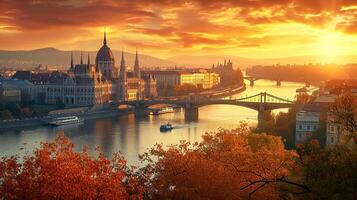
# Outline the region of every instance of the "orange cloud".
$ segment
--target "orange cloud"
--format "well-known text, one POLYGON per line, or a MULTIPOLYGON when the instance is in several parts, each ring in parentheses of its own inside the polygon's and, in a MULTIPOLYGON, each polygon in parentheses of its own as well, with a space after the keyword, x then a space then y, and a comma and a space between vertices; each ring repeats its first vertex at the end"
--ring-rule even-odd
POLYGON ((269 49, 268 53, 273 56, 275 52, 286 52, 287 56, 311 53, 320 53, 313 49, 320 45, 321 34, 345 34, 346 37, 333 37, 341 39, 334 45, 341 48, 341 53, 354 52, 357 47, 343 47, 344 44, 355 44, 357 40, 357 2, 353 0, 256 0, 252 1, 244 0, 142 0, 75 0, 54 1, 48 0, 0 0, 0 43, 3 49, 28 49, 49 46, 57 47, 66 49, 79 48, 94 50, 99 47, 102 35, 99 30, 104 26, 108 26, 113 30, 108 34, 111 48, 120 48, 124 45, 131 48, 140 47, 146 54, 152 51, 165 53, 156 56, 173 56, 177 52, 182 53, 195 51, 202 54, 211 53, 214 48, 222 54, 250 54, 257 57, 264 49, 269 49), (286 51, 281 48, 294 50, 294 52, 286 51), (166 47, 166 51, 158 51, 166 47))

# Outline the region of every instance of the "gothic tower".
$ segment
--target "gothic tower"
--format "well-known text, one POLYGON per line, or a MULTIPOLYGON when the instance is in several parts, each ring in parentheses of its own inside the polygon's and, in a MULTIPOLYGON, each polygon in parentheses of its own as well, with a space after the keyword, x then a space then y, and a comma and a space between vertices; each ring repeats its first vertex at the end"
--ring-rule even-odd
POLYGON ((124 52, 122 49, 122 55, 120 67, 119 82, 118 87, 119 85, 119 96, 118 94, 119 100, 123 101, 127 100, 127 73, 125 63, 124 56, 124 52))
POLYGON ((73 52, 71 52, 71 59, 70 63, 71 61, 70 71, 72 71, 73 73, 74 69, 74 65, 73 56, 73 52))
POLYGON ((134 73, 139 79, 141 78, 141 74, 140 69, 138 56, 138 52, 136 49, 136 54, 134 66, 134 73))

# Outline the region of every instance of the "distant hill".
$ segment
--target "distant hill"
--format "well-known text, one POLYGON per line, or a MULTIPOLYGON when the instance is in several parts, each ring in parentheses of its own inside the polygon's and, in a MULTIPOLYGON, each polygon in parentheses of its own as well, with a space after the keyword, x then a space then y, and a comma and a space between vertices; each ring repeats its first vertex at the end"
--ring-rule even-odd
POLYGON ((337 56, 337 57, 325 59, 318 56, 302 56, 288 57, 265 59, 259 59, 247 58, 235 56, 223 55, 218 56, 177 56, 167 59, 175 63, 179 66, 203 66, 210 67, 214 64, 216 65, 218 62, 223 63, 225 59, 230 59, 235 67, 246 68, 255 65, 273 65, 278 64, 282 65, 289 64, 293 65, 295 64, 300 65, 312 63, 313 64, 346 64, 357 63, 357 55, 337 56))
MULTIPOLYGON (((304 56, 288 57, 265 59, 246 58, 237 56, 226 55, 206 56, 176 56, 166 59, 160 59, 152 56, 139 54, 140 61, 140 65, 144 67, 172 67, 176 66, 181 67, 210 67, 218 62, 223 63, 225 59, 230 59, 233 63, 234 67, 246 68, 255 65, 292 64, 298 64, 298 65, 311 63, 316 64, 327 64, 331 63, 340 64, 344 64, 357 63, 357 55, 339 56, 333 58, 323 59, 317 56, 304 56)), ((53 48, 43 48, 39 49, 26 51, 17 50, 19 51, 10 51, 0 50, 0 68, 7 67, 18 67, 22 68, 39 66, 39 64, 51 66, 56 66, 60 68, 68 68, 70 64, 70 57, 71 51, 64 51, 53 48)), ((126 52, 125 55, 125 60, 128 67, 132 67, 134 63, 135 54, 126 52)), ((120 65, 121 51, 113 50, 117 67, 120 65)), ((73 51, 75 64, 80 62, 80 51, 73 51)), ((90 51, 91 63, 95 62, 96 51, 90 51)), ((87 52, 83 52, 83 61, 87 63, 87 52)))
MULTIPOLYGON (((70 65, 70 59, 71 51, 63 51, 58 49, 52 48, 44 48, 40 49, 25 51, 8 51, 0 50, 0 68, 7 67, 22 67, 20 68, 33 67, 40 65, 39 64, 51 66, 56 66, 60 68, 68 68, 70 65)), ((146 55, 139 54, 140 65, 144 67, 155 67, 174 66, 175 64, 169 60, 165 60, 146 55)), ((135 58, 135 54, 131 53, 125 52, 124 56, 125 56, 126 65, 129 67, 133 66, 135 58)), ((121 56, 121 52, 114 50, 115 62, 118 67, 120 62, 121 56)), ((81 51, 73 51, 74 59, 74 63, 79 63, 81 51)), ((95 62, 96 51, 90 51, 90 58, 91 64, 95 62)), ((83 52, 83 62, 87 64, 87 58, 88 52, 83 52)))

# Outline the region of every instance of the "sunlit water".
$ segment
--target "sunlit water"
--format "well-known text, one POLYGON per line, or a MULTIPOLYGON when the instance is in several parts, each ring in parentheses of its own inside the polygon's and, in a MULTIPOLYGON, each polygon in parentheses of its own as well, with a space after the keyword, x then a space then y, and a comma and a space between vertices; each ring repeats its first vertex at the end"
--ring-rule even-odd
MULTIPOLYGON (((184 119, 184 111, 156 116, 149 116, 145 118, 137 118, 133 115, 90 120, 86 120, 83 124, 57 127, 38 127, 30 129, 23 129, 4 131, 0 131, 0 156, 8 156, 16 154, 22 156, 39 146, 41 141, 52 140, 56 137, 57 133, 63 131, 75 144, 77 149, 81 149, 85 145, 91 148, 98 146, 109 157, 115 152, 120 151, 131 164, 138 164, 138 154, 141 154, 156 143, 161 143, 165 145, 176 144, 181 140, 195 142, 201 140, 201 135, 207 132, 216 131, 219 127, 230 129, 237 127, 241 121, 247 121, 252 126, 257 123, 257 112, 247 108, 237 106, 225 105, 211 105, 199 108, 199 118, 197 122, 186 122, 184 119), (162 134, 159 130, 160 125, 169 121, 177 128, 162 134)), ((274 95, 292 100, 296 94, 295 89, 305 86, 304 84, 283 82, 281 87, 276 87, 276 82, 263 80, 255 81, 255 86, 251 88, 247 82, 247 89, 242 93, 236 95, 231 98, 236 98, 248 96, 263 92, 267 92, 274 95)), ((286 110, 276 110, 273 112, 285 111, 286 110)))

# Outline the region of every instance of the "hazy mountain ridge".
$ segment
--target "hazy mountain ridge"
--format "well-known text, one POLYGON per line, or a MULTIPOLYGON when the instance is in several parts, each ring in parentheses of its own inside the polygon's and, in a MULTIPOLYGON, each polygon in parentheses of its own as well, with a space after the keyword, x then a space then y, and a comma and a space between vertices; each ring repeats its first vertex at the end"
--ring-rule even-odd
MULTIPOLYGON (((214 64, 223 63, 226 58, 227 62, 229 59, 233 62, 233 66, 243 68, 255 65, 290 64, 298 64, 298 65, 311 63, 316 64, 322 64, 331 63, 342 64, 357 63, 357 55, 337 56, 328 60, 322 58, 318 56, 300 56, 265 59, 246 58, 237 56, 222 55, 212 56, 176 56, 166 59, 162 59, 147 55, 139 54, 140 65, 144 67, 172 67, 176 66, 181 67, 210 67, 214 64), (333 61, 338 60, 339 62, 333 61)), ((16 51, 12 51, 0 50, 0 68, 7 67, 20 67, 22 68, 39 66, 39 64, 64 68, 68 68, 70 64, 70 56, 72 51, 64 51, 53 48, 44 48, 25 51, 20 50, 16 51)), ((134 53, 125 52, 125 59, 127 67, 132 67, 134 63, 135 55, 134 53)), ((112 52, 114 53, 116 66, 120 66, 121 55, 121 51, 115 50, 112 52)), ((74 58, 74 62, 79 64, 81 51, 73 51, 74 58)), ((95 58, 97 51, 90 51, 90 59, 91 63, 95 63, 95 58)), ((83 62, 87 64, 87 51, 83 52, 83 62)))
POLYGON ((316 64, 346 64, 357 63, 357 55, 337 56, 333 58, 325 59, 318 56, 303 56, 285 57, 279 58, 263 59, 247 58, 236 56, 221 55, 219 56, 175 56, 168 59, 175 63, 179 63, 179 65, 190 66, 196 66, 198 65, 211 67, 214 63, 216 66, 218 62, 223 63, 225 59, 233 62, 233 65, 239 67, 244 68, 255 65, 273 65, 278 64, 282 65, 289 64, 294 65, 294 64, 298 65, 309 64, 309 63, 316 64))
MULTIPOLYGON (((55 66, 63 68, 68 68, 70 65, 70 57, 72 52, 74 57, 74 63, 80 63, 80 59, 81 51, 64 51, 58 49, 52 48, 43 48, 41 49, 32 50, 26 51, 8 51, 0 50, 0 67, 21 67, 25 68, 38 66, 39 64, 51 66, 55 66)), ((146 55, 139 54, 140 65, 144 67, 151 67, 156 66, 160 67, 169 66, 174 66, 175 64, 168 60, 165 60, 146 55)), ((126 52, 124 53, 126 65, 130 67, 134 65, 135 53, 130 53, 126 52)), ((119 66, 121 58, 121 51, 113 50, 116 66, 119 66)), ((98 51, 89 51, 90 55, 90 62, 95 64, 95 58, 98 51)), ((83 51, 83 62, 87 64, 88 51, 83 51)))

